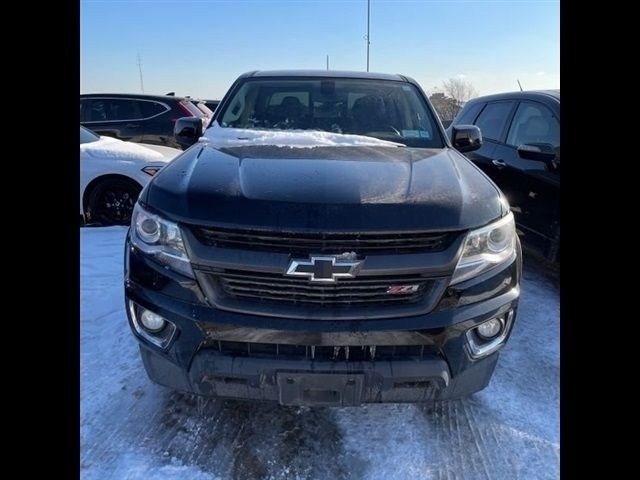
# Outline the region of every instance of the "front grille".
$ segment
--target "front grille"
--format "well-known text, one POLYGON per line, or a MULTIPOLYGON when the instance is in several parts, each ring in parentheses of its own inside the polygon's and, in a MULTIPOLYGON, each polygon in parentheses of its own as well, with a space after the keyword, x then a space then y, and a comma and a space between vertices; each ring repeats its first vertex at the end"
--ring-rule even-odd
POLYGON ((279 344, 227 341, 214 341, 206 346, 225 355, 244 357, 259 357, 289 359, 321 360, 332 361, 346 361, 399 360, 413 358, 421 358, 427 355, 437 352, 437 347, 430 345, 409 345, 325 346, 279 344))
POLYGON ((432 286, 433 280, 417 275, 373 277, 357 277, 353 279, 341 279, 334 284, 315 284, 305 279, 289 278, 276 274, 227 270, 217 275, 212 274, 213 279, 218 282, 220 288, 226 295, 234 298, 265 302, 341 307, 348 306, 373 306, 383 304, 404 304, 416 302, 422 299, 432 286), (413 292, 392 294, 388 293, 390 287, 400 285, 417 285, 417 290, 413 292))
POLYGON ((218 228, 192 227, 191 230, 200 243, 208 246, 263 251, 289 253, 339 253, 352 251, 363 254, 383 254, 429 252, 436 252, 444 250, 449 247, 458 234, 457 232, 404 232, 382 233, 319 233, 278 232, 255 230, 225 229, 218 228))

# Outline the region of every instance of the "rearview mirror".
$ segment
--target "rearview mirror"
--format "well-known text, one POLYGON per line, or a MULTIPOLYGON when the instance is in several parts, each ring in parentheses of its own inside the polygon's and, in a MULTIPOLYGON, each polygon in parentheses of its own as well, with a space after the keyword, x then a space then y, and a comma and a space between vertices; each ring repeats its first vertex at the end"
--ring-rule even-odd
POLYGON ((477 126, 469 125, 457 125, 452 127, 452 144, 459 152, 463 153, 473 151, 479 149, 483 144, 481 131, 477 126))
POLYGON ((556 152, 551 144, 543 143, 532 143, 530 144, 526 144, 520 145, 517 149, 519 156, 524 159, 540 161, 547 163, 556 160, 556 152))
POLYGON ((185 149, 196 143, 203 133, 203 126, 200 118, 190 117, 184 117, 177 120, 174 127, 174 136, 178 144, 184 149, 185 149))

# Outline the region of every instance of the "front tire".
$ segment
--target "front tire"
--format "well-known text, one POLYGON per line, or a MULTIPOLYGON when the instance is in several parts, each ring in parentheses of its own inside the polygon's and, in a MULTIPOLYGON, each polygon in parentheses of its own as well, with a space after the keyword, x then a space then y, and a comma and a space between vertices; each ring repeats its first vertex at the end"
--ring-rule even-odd
POLYGON ((123 178, 112 178, 103 180, 96 184, 89 193, 87 205, 87 214, 91 222, 103 225, 126 225, 130 223, 133 208, 142 188, 137 182, 123 178))

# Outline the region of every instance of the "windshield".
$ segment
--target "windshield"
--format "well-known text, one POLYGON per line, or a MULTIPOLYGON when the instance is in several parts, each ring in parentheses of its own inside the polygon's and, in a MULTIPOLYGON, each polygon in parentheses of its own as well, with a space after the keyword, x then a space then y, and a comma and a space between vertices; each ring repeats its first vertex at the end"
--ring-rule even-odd
POLYGON ((301 130, 322 131, 340 134, 357 134, 400 143, 411 147, 440 148, 444 146, 433 117, 417 89, 407 82, 363 79, 252 79, 244 82, 225 106, 218 117, 218 123, 224 128, 271 130, 301 130))
POLYGON ((90 130, 82 126, 80 126, 80 144, 82 144, 94 142, 99 140, 100 138, 99 136, 90 130))

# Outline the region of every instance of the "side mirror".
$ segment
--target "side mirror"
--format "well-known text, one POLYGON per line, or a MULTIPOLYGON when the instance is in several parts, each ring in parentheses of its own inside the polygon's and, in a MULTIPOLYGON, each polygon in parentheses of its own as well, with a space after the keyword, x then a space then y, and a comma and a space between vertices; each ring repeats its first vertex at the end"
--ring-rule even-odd
POLYGON ((479 149, 483 144, 481 131, 477 126, 469 125, 457 125, 452 127, 452 141, 453 145, 459 152, 463 153, 473 151, 479 149))
POLYGON ((555 164, 557 157, 556 151, 551 144, 543 143, 533 143, 527 144, 520 145, 517 149, 519 156, 524 159, 539 161, 547 163, 547 164, 556 167, 551 163, 555 164))
POLYGON ((183 149, 185 149, 196 143, 203 133, 203 126, 200 118, 190 117, 184 117, 177 120, 174 127, 174 135, 177 142, 183 149))

